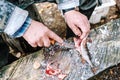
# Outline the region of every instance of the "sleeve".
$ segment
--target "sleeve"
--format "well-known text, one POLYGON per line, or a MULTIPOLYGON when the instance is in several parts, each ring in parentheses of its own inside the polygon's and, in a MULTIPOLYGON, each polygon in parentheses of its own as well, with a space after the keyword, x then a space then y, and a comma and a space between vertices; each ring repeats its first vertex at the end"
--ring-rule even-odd
POLYGON ((58 2, 58 7, 64 15, 65 12, 71 11, 69 10, 73 10, 77 7, 78 7, 80 12, 82 11, 80 10, 86 11, 84 12, 91 10, 93 11, 96 5, 97 6, 98 6, 102 4, 102 0, 56 0, 57 4, 58 2))
POLYGON ((58 2, 58 7, 60 10, 73 8, 74 7, 79 6, 79 0, 56 0, 57 4, 58 2))
MULTIPOLYGON (((12 37, 16 37, 15 34, 18 30, 19 32, 19 28, 20 30, 22 26, 23 28, 24 23, 29 21, 27 21, 28 19, 27 20, 28 16, 28 12, 16 6, 11 3, 4 0, 1 0, 0 3, 0 32, 4 32, 8 34, 8 35, 12 37)), ((29 22, 30 24, 30 19, 29 22)), ((26 27, 28 27, 27 25, 26 27)))

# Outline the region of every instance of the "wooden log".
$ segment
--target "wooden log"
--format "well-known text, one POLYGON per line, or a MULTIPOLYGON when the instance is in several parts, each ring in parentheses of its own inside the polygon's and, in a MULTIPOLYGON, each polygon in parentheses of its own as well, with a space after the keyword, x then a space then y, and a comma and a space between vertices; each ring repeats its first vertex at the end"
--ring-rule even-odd
MULTIPOLYGON (((41 50, 25 57, 20 59, 16 61, 10 65, 3 67, 0 71, 0 80, 59 80, 57 75, 51 75, 53 76, 46 74, 46 68, 48 63, 52 62, 51 66, 55 68, 57 68, 61 70, 61 72, 67 75, 64 80, 84 80, 88 79, 94 75, 88 63, 83 64, 81 63, 81 59, 78 52, 74 49, 66 49, 68 50, 63 49, 59 49, 55 51, 54 50, 54 55, 49 55, 49 52, 44 51, 44 49, 41 49, 41 50), (37 61, 40 65, 41 66, 37 69, 34 69, 33 64, 37 61)), ((89 37, 92 39, 92 43, 87 42, 87 46, 89 50, 92 62, 97 69, 97 70, 95 74, 96 75, 102 71, 114 65, 116 65, 119 63, 120 63, 120 27, 120 19, 114 21, 112 21, 102 26, 91 30, 89 37)))

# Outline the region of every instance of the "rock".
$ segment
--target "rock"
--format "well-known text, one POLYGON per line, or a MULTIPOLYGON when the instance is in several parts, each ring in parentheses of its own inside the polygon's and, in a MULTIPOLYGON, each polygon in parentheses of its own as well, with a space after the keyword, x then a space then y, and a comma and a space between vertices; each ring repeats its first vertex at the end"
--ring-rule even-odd
POLYGON ((62 37, 66 36, 65 35, 66 29, 66 25, 65 21, 57 7, 58 6, 54 3, 45 2, 43 3, 38 3, 34 4, 34 7, 37 13, 38 19, 38 20, 42 22, 49 28, 57 34, 62 37))

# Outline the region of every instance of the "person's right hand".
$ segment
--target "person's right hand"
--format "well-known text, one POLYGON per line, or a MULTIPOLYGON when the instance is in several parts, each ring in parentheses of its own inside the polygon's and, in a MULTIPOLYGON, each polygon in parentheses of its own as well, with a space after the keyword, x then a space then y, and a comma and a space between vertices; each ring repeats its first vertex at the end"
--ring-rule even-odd
POLYGON ((90 32, 90 24, 88 19, 86 18, 88 17, 83 14, 77 11, 73 10, 66 12, 64 16, 64 17, 66 21, 66 22, 70 28, 74 33, 76 36, 77 34, 77 38, 74 39, 75 43, 75 46, 78 46, 76 47, 80 46, 82 40, 87 37, 90 32))
POLYGON ((32 22, 27 31, 24 33, 23 38, 33 47, 37 47, 37 46, 41 47, 46 46, 44 47, 49 47, 50 45, 50 39, 54 40, 60 43, 64 42, 63 41, 59 36, 46 27, 46 26, 39 22, 32 20, 32 22))

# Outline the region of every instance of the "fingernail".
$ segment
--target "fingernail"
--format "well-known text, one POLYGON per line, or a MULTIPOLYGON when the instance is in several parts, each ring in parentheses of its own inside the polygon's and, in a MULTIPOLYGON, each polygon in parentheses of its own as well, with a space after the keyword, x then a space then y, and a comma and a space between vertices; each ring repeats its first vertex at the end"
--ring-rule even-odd
POLYGON ((64 41, 62 40, 58 43, 61 45, 63 45, 64 41))
POLYGON ((83 36, 81 36, 80 39, 83 39, 83 36))

